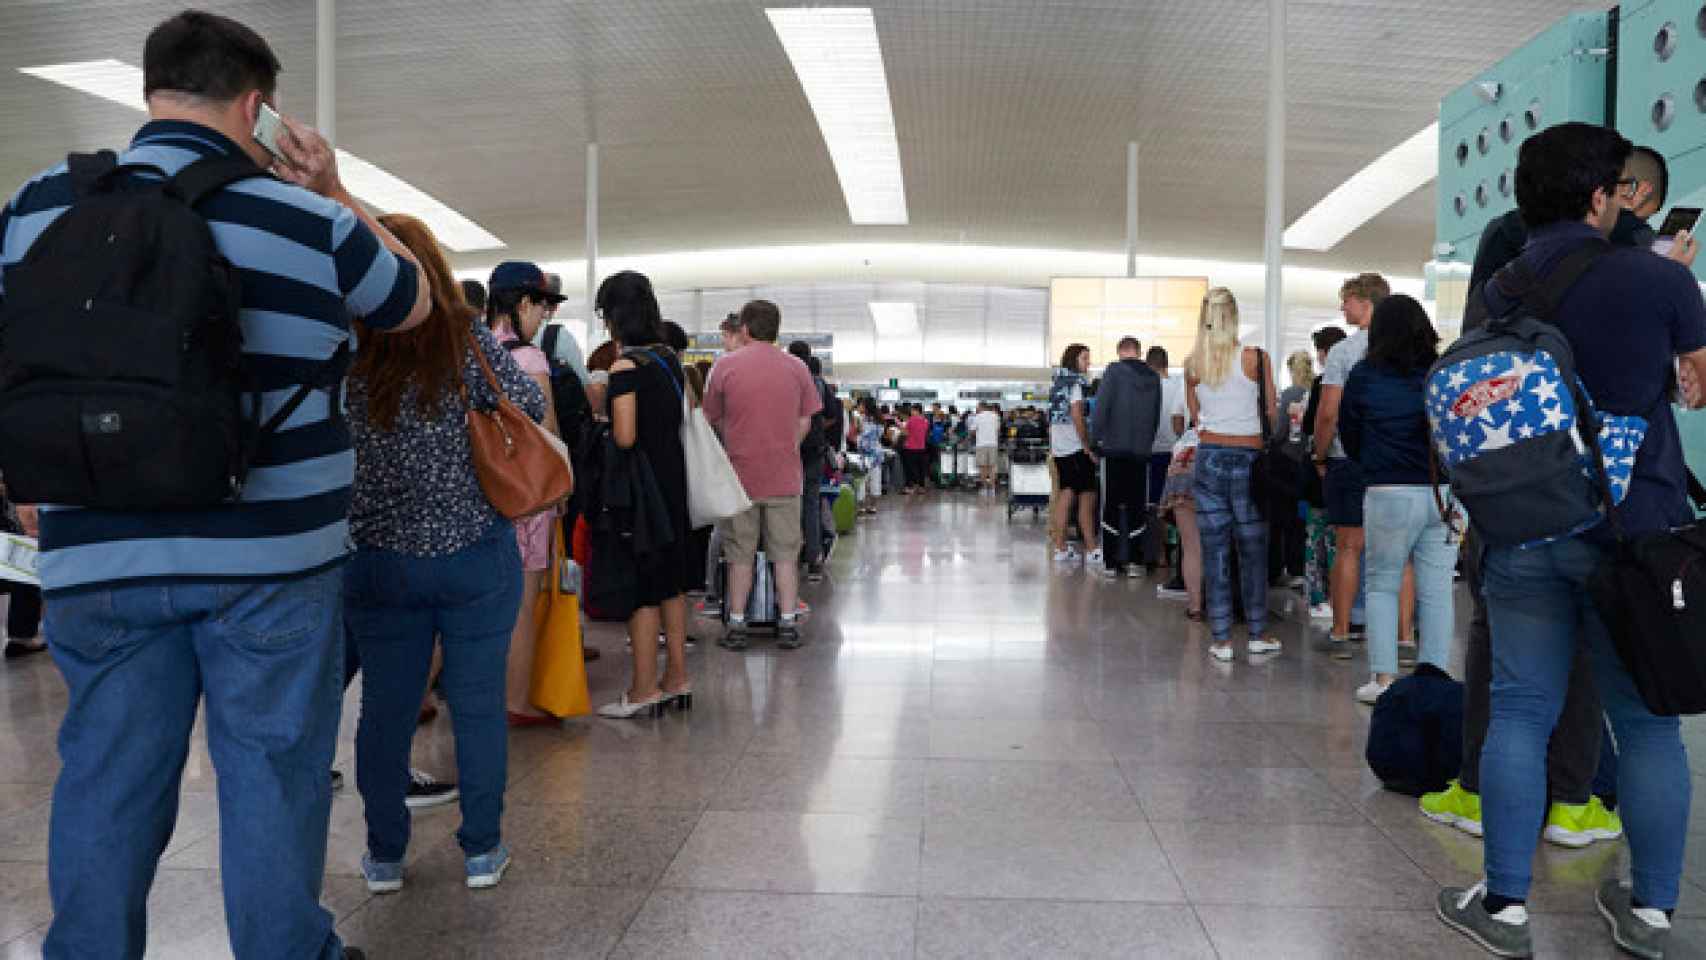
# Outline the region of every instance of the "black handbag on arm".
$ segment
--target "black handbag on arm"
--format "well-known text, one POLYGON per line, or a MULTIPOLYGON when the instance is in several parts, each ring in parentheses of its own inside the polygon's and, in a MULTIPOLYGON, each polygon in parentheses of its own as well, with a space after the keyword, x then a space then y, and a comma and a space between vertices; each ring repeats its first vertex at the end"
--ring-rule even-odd
MULTIPOLYGON (((1617 651, 1649 710, 1662 717, 1706 713, 1706 522, 1696 521, 1666 530, 1629 537, 1622 530, 1615 507, 1606 508, 1617 541, 1613 550, 1589 580, 1589 591, 1617 651)), ((1698 509, 1706 510, 1706 492, 1691 471, 1687 476, 1690 499, 1698 509)), ((1609 487, 1601 457, 1598 472, 1609 504, 1609 487)))

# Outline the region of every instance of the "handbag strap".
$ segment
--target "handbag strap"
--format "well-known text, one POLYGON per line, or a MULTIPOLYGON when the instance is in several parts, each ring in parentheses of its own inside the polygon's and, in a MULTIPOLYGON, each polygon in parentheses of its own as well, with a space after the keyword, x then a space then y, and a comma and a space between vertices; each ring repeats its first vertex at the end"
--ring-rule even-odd
POLYGON ((1267 368, 1267 358, 1264 348, 1256 348, 1258 356, 1258 369, 1256 382, 1257 390, 1257 407, 1261 425, 1264 450, 1271 441, 1272 430, 1271 425, 1269 407, 1266 394, 1267 368))

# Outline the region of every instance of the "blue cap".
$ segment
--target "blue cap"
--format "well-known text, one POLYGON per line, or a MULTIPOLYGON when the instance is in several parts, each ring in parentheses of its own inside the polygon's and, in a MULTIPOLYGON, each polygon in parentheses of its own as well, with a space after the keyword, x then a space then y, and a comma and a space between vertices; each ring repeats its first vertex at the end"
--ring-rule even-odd
POLYGON ((545 275, 535 263, 524 261, 505 261, 496 266, 490 276, 488 287, 492 293, 508 289, 522 289, 548 299, 555 303, 562 303, 567 298, 560 294, 552 292, 548 287, 545 275))

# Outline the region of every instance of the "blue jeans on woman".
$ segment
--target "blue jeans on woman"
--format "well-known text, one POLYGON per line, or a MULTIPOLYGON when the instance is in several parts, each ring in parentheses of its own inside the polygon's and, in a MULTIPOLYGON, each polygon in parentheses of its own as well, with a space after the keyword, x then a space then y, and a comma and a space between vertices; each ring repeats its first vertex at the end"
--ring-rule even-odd
POLYGON ((1404 565, 1413 561, 1416 580, 1417 618, 1421 633, 1419 660, 1447 670, 1454 624, 1453 603, 1453 574, 1458 548, 1436 502, 1433 488, 1426 486, 1379 485, 1369 487, 1365 495, 1364 518, 1369 658, 1372 673, 1396 675, 1400 596, 1404 565))
POLYGON ((512 523, 500 521, 478 542, 448 556, 424 558, 380 549, 360 548, 347 569, 344 597, 346 619, 351 638, 359 645, 362 674, 362 702, 356 740, 357 784, 365 805, 369 856, 382 863, 402 862, 410 834, 410 815, 406 805, 411 745, 429 672, 435 637, 442 638, 444 661, 441 681, 453 725, 463 821, 457 836, 466 856, 484 855, 498 846, 507 775, 506 658, 522 592, 521 561, 512 523))
POLYGON ((1480 766, 1487 878, 1491 893, 1514 899, 1527 899, 1533 856, 1547 809, 1547 744, 1564 703, 1577 644, 1586 644, 1603 707, 1611 720, 1618 752, 1619 806, 1631 850, 1633 896, 1643 906, 1666 910, 1676 907, 1689 820, 1691 779, 1678 719, 1650 713, 1619 657, 1586 589, 1587 580, 1606 555, 1604 548, 1576 537, 1524 549, 1509 547, 1489 548, 1482 569, 1490 619, 1492 664, 1491 718, 1480 766))
POLYGON ((1250 448, 1200 445, 1196 458, 1193 486, 1203 555, 1206 617, 1214 643, 1226 644, 1234 618, 1230 563, 1234 542, 1238 553, 1240 581, 1245 614, 1251 639, 1262 639, 1266 628, 1268 576, 1268 525, 1251 497, 1251 471, 1259 452, 1250 448))

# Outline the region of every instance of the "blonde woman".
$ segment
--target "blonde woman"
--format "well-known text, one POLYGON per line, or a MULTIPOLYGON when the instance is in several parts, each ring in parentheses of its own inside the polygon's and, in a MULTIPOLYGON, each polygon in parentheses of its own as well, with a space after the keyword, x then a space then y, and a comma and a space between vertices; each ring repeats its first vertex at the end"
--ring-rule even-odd
POLYGON ((1200 434, 1193 488, 1203 552, 1206 615, 1212 638, 1211 656, 1224 663, 1235 657, 1229 637, 1233 619, 1231 553, 1236 545, 1240 570, 1240 584, 1249 634, 1246 650, 1253 656, 1278 652, 1282 644, 1266 635, 1267 615, 1268 526, 1251 495, 1251 470, 1264 444, 1262 422, 1264 410, 1271 425, 1275 412, 1275 391, 1271 367, 1260 348, 1242 347, 1239 341, 1239 314, 1234 296, 1224 288, 1212 288, 1203 301, 1195 349, 1186 364, 1187 405, 1200 434))

